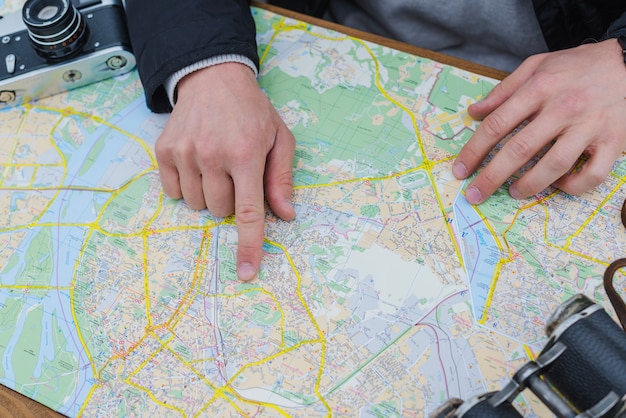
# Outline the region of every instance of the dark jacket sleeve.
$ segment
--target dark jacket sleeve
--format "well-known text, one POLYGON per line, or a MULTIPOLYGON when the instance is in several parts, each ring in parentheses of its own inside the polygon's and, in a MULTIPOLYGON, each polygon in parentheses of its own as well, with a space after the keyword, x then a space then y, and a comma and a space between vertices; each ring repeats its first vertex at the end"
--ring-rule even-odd
POLYGON ((538 21, 549 49, 556 50, 574 47, 587 42, 601 39, 613 22, 619 20, 620 16, 626 12, 626 2, 622 0, 533 0, 533 4, 538 21))
POLYGON ((148 106, 154 112, 168 112, 172 109, 163 86, 164 81, 175 72, 203 59, 225 54, 236 54, 246 56, 258 66, 259 61, 256 44, 256 30, 247 0, 126 0, 126 8, 129 32, 140 78, 144 87, 148 106))
POLYGON ((622 35, 626 35, 626 11, 621 16, 612 23, 603 37, 603 39, 616 38, 622 35))

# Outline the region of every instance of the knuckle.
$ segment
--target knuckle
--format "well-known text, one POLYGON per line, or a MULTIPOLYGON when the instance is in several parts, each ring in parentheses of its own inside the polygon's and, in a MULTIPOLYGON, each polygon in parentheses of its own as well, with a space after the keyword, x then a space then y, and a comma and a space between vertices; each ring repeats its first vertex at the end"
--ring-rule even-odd
POLYGON ((526 62, 533 65, 534 66, 544 60, 546 54, 534 54, 536 55, 532 55, 525 59, 525 63, 526 62))
POLYGON ((167 196, 172 199, 178 199, 182 198, 182 193, 177 192, 177 191, 163 184, 163 190, 166 196, 167 196))
POLYGON ((525 162, 531 158, 534 154, 533 150, 531 149, 525 136, 520 132, 511 138, 511 140, 504 146, 512 155, 516 159, 525 162))
POLYGON ((185 195, 184 198, 185 201, 192 209, 197 210, 201 210, 206 208, 207 207, 205 202, 203 198, 195 198, 191 196, 185 195))
POLYGON ((497 177, 495 173, 487 168, 482 171, 480 175, 482 184, 486 185, 486 189, 490 190, 494 190, 498 188, 502 183, 504 181, 497 177))
POLYGON ((234 209, 234 207, 232 203, 224 203, 220 205, 212 205, 209 209, 212 214, 218 217, 226 217, 232 214, 234 209))
POLYGON ((232 154, 232 158, 236 161, 246 163, 258 158, 259 152, 257 148, 251 145, 249 140, 244 140, 242 141, 236 141, 240 144, 232 149, 231 150, 232 154))
POLYGON ((472 166, 476 163, 483 160, 485 157, 485 155, 480 153, 477 149, 477 145, 474 141, 470 140, 463 148, 456 160, 462 161, 466 166, 472 166))
POLYGON ((537 96, 544 97, 557 86, 559 81, 558 77, 553 74, 546 72, 538 72, 533 76, 531 86, 533 90, 537 96))
POLYGON ((163 161, 167 160, 171 157, 172 151, 171 147, 170 146, 166 141, 158 140, 155 145, 155 155, 158 161, 163 161))
POLYGON ((508 130, 504 118, 498 113, 493 113, 483 120, 481 127, 483 126, 487 134, 492 137, 501 138, 508 134, 508 130))
POLYGON ((161 181, 162 187, 165 194, 169 197, 173 199, 179 199, 183 197, 182 192, 178 183, 175 185, 169 182, 165 181, 161 181))
POLYGON ((174 143, 157 141, 155 145, 155 152, 157 159, 164 160, 187 161, 195 155, 195 149, 192 143, 182 140, 174 143))
POLYGON ((572 114, 579 114, 587 108, 586 103, 587 101, 584 94, 581 92, 567 92, 561 99, 561 106, 567 113, 572 114))
POLYGON ((236 222, 239 224, 246 225, 262 223, 265 217, 265 214, 263 206, 252 203, 243 203, 238 205, 236 209, 236 222))
POLYGON ((215 166, 219 159, 217 153, 208 147, 203 147, 197 150, 192 150, 186 154, 188 158, 193 158, 197 160, 200 166, 205 168, 215 166))
POLYGON ((565 173, 573 166, 574 162, 567 156, 563 154, 559 153, 560 154, 550 155, 549 163, 553 171, 561 174, 565 173))

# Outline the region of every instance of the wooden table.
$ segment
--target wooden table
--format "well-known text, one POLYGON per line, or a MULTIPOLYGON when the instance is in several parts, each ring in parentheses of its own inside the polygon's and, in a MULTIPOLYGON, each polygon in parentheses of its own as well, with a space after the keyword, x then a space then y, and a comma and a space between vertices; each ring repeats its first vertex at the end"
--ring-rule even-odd
MULTIPOLYGON (((351 36, 383 45, 415 55, 431 59, 475 73, 496 79, 502 79, 508 74, 502 71, 418 47, 373 34, 354 29, 341 25, 262 3, 252 1, 251 4, 256 7, 260 7, 274 12, 319 26, 325 27, 351 36)), ((64 416, 20 394, 0 385, 0 418, 57 418, 64 416)))
POLYGON ((62 417, 64 416, 28 398, 1 385, 0 386, 0 418, 55 418, 62 417))

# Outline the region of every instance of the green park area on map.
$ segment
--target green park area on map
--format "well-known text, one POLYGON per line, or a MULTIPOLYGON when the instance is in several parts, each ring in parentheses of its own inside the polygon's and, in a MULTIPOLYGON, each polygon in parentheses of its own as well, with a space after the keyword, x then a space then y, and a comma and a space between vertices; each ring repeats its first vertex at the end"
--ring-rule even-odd
MULTIPOLYGON (((426 416, 449 398, 475 395, 501 388, 514 370, 539 353, 545 341, 544 324, 555 308, 575 293, 584 293, 608 307, 600 286, 605 266, 624 253, 626 238, 618 213, 624 198, 624 162, 618 161, 608 179, 595 191, 577 197, 551 190, 523 202, 511 199, 504 188, 477 208, 467 204, 450 169, 455 156, 479 124, 467 115, 467 106, 485 96, 498 81, 252 7, 261 61, 259 83, 297 139, 293 170, 296 219, 286 223, 267 213, 263 262, 258 281, 238 282, 235 271, 237 236, 235 220, 192 209, 163 195, 153 146, 168 118, 148 111, 136 72, 20 106, 0 109, 0 383, 69 416, 380 416, 426 416)), ((546 409, 525 392, 516 399, 516 406, 528 416, 542 416, 546 409)))

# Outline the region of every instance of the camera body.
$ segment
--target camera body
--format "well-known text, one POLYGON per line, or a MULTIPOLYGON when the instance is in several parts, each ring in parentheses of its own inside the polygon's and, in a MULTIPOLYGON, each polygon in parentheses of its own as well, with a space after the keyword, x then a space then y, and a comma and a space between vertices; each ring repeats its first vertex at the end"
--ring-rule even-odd
POLYGON ((22 103, 79 87, 131 71, 136 64, 127 30, 124 6, 121 0, 27 0, 21 11, 0 16, 0 102, 0 107, 18 105, 22 103))

